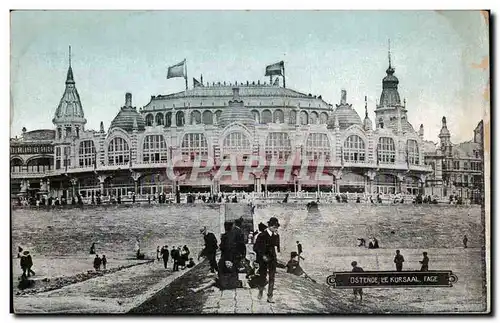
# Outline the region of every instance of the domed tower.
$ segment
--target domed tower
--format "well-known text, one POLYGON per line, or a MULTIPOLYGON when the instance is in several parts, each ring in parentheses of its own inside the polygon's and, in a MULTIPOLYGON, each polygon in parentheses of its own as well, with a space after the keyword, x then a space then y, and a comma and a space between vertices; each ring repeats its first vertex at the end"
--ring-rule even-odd
POLYGON ((218 124, 222 128, 224 128, 233 122, 237 122, 242 124, 249 128, 253 128, 255 124, 255 121, 251 113, 248 109, 244 107, 244 103, 241 99, 239 95, 239 88, 234 86, 233 91, 233 98, 229 102, 229 106, 225 109, 221 113, 218 124))
POLYGON ((441 150, 445 156, 451 156, 452 154, 452 146, 450 138, 451 136, 449 131, 447 127, 447 123, 446 118, 447 117, 443 116, 442 121, 442 127, 439 134, 440 142, 440 146, 441 150))
POLYGON ((365 131, 369 131, 373 129, 373 126, 371 121, 368 116, 367 103, 367 96, 365 96, 365 116, 363 124, 364 125, 364 129, 365 131))
POLYGON ((82 106, 78 92, 76 88, 71 63, 71 47, 69 47, 69 67, 67 72, 66 85, 65 90, 56 111, 52 121, 56 128, 56 141, 65 141, 80 137, 80 132, 84 131, 84 127, 87 121, 84 116, 84 112, 82 106))
POLYGON ((330 123, 326 126, 330 129, 335 129, 335 123, 334 125, 335 120, 337 121, 341 131, 354 124, 363 125, 359 116, 356 111, 352 108, 352 104, 348 104, 346 98, 347 94, 346 90, 342 89, 341 92, 341 99, 340 104, 337 104, 335 109, 333 113, 334 118, 330 118, 330 123))
POLYGON ((114 128, 120 128, 130 133, 136 130, 140 132, 145 130, 145 121, 142 115, 138 111, 137 113, 136 107, 132 106, 132 93, 126 93, 125 98, 125 105, 121 108, 119 112, 113 120, 110 125, 110 130, 114 128))
POLYGON ((388 57, 389 65, 386 71, 386 75, 382 81, 382 92, 380 97, 380 101, 375 110, 376 118, 375 122, 377 129, 384 128, 389 128, 399 132, 400 131, 406 132, 415 130, 407 120, 407 114, 406 105, 401 104, 400 96, 398 90, 398 86, 399 82, 398 78, 394 75, 395 69, 392 65, 391 61, 390 44, 389 42, 389 48, 388 57))

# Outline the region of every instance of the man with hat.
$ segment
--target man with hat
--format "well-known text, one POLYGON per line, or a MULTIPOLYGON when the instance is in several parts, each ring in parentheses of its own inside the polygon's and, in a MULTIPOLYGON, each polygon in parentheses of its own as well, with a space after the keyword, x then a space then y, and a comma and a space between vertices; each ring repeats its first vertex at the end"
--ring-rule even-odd
POLYGON ((203 250, 199 253, 198 260, 202 256, 206 257, 209 261, 210 265, 210 271, 213 273, 218 271, 216 259, 216 254, 218 247, 218 243, 216 238, 214 234, 210 232, 208 232, 206 227, 204 227, 199 231, 203 236, 205 245, 203 250))
POLYGON ((279 245, 279 238, 277 231, 280 225, 278 219, 272 216, 268 222, 268 227, 258 235, 254 247, 257 257, 257 261, 259 264, 259 275, 261 279, 259 283, 259 290, 258 299, 262 298, 264 289, 266 284, 266 276, 268 275, 269 284, 268 285, 267 302, 274 303, 273 298, 274 283, 277 263, 277 256, 276 249, 279 245))

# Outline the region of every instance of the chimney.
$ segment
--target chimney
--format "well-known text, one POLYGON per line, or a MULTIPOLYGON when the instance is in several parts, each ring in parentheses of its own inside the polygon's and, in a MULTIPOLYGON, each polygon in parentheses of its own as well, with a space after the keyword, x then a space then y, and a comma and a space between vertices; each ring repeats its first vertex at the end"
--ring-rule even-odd
POLYGON ((127 92, 125 96, 125 106, 128 107, 132 107, 132 94, 127 92))

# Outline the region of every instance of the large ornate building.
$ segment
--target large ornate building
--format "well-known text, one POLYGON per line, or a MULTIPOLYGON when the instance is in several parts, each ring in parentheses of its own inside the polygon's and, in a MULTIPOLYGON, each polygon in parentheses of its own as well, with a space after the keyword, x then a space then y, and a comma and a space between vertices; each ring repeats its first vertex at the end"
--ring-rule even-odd
POLYGON ((365 97, 365 115, 363 120, 348 102, 347 92, 342 89, 339 103, 334 106, 324 101, 321 96, 301 93, 278 85, 257 82, 204 84, 200 83, 192 88, 175 94, 152 96, 150 102, 140 109, 133 106, 131 93, 125 94, 125 101, 107 130, 101 125, 99 131, 85 129, 86 120, 71 66, 68 70, 64 92, 53 118, 54 129, 23 132, 21 138, 11 139, 11 192, 15 195, 43 194, 68 197, 75 194, 87 196, 98 191, 105 195, 123 195, 131 193, 151 194, 176 190, 213 192, 240 190, 261 192, 276 190, 285 191, 318 190, 338 192, 399 193, 415 194, 424 190, 427 175, 432 172, 431 166, 424 164, 423 125, 417 133, 407 119, 407 104, 401 101, 394 69, 389 63, 382 85, 380 100, 375 110, 376 120, 370 121, 365 97), (266 162, 245 178, 243 166, 258 155, 266 162), (216 171, 230 158, 235 164, 236 173, 216 176, 216 171), (207 170, 195 178, 190 176, 199 160, 207 170), (320 179, 315 175, 319 167, 324 176, 320 179), (169 162, 174 157, 180 160, 172 166, 169 162), (179 176, 174 179, 167 175, 170 171, 179 176))

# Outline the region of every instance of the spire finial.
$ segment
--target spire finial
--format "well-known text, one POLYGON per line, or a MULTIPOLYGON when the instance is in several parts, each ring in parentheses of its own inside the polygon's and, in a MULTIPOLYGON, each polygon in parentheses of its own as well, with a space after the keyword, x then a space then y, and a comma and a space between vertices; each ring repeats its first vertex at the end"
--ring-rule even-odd
POLYGON ((391 68, 391 59, 390 44, 390 37, 388 40, 388 54, 389 68, 391 68))
POLYGON ((368 118, 367 102, 367 96, 365 96, 365 118, 368 118))
POLYGON ((71 45, 69 45, 69 67, 71 67, 71 45))

